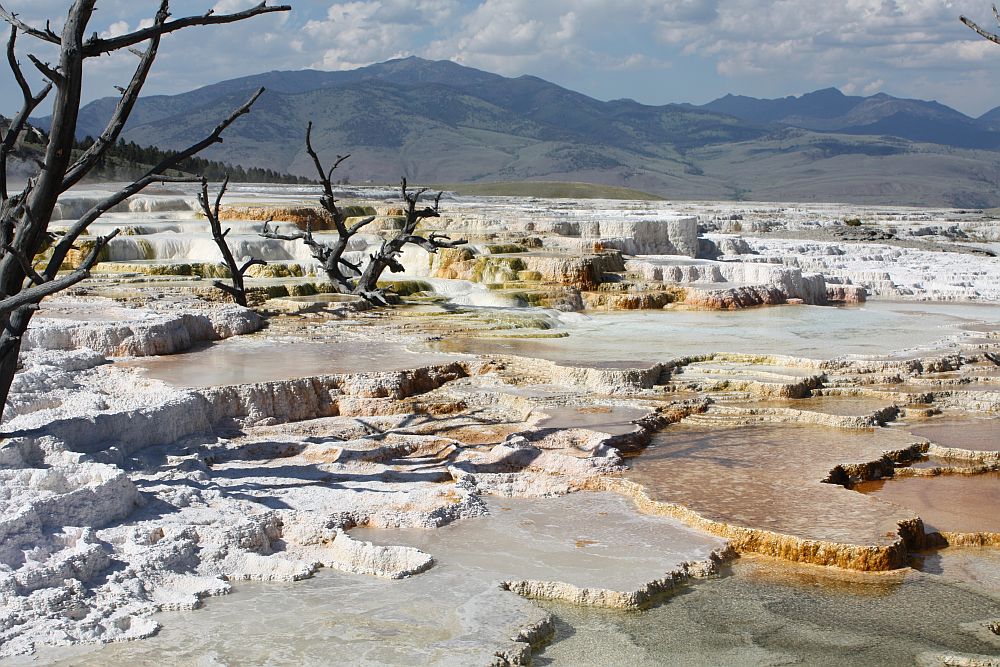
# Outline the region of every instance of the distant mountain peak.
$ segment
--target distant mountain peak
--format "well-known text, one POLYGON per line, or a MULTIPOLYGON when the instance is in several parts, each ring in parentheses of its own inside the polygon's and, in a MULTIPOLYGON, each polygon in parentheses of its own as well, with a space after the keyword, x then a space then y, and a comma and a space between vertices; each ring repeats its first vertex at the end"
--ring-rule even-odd
POLYGON ((833 87, 829 87, 803 94, 796 98, 792 95, 793 99, 799 99, 812 97, 842 98, 847 97, 839 88, 833 87))
MULTIPOLYGON (((427 184, 478 180, 565 179, 622 184, 665 193, 686 192, 705 196, 732 191, 734 183, 757 190, 763 174, 783 173, 784 165, 844 156, 851 166, 846 172, 842 161, 816 170, 816 179, 854 177, 862 190, 874 179, 895 178, 881 171, 861 172, 877 161, 866 160, 906 154, 909 140, 965 148, 1000 149, 1000 120, 977 122, 939 103, 897 99, 884 94, 868 97, 850 96, 833 87, 772 100, 729 94, 700 107, 686 104, 648 105, 629 99, 601 101, 531 75, 507 77, 452 62, 410 55, 348 71, 273 71, 221 82, 188 93, 141 97, 122 136, 127 141, 169 149, 185 148, 210 118, 223 117, 259 85, 269 89, 248 118, 234 125, 223 143, 211 147, 205 158, 308 175, 314 168, 302 145, 305 125, 314 122, 313 142, 325 155, 352 154, 343 168, 344 178, 390 182, 402 175, 427 184), (735 170, 710 155, 753 156, 753 173, 735 170)), ((81 108, 77 130, 81 137, 101 133, 118 102, 110 96, 81 108)), ((973 201, 961 193, 982 190, 979 181, 955 190, 962 201, 973 201)), ((979 165, 982 158, 961 156, 979 165)), ((748 164, 743 157, 732 164, 748 164)))
POLYGON ((896 136, 910 140, 971 148, 997 146, 996 138, 988 135, 993 132, 993 126, 1000 115, 978 121, 936 101, 896 98, 882 91, 867 97, 846 95, 834 86, 796 96, 773 99, 761 99, 727 95, 698 108, 729 114, 743 120, 757 123, 783 125, 824 132, 840 132, 858 135, 870 134, 896 136))

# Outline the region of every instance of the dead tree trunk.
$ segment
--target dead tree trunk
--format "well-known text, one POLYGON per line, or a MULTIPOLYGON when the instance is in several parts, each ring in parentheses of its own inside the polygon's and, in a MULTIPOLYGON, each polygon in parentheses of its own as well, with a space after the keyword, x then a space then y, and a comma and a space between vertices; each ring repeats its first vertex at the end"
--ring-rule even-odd
POLYGON ((253 265, 266 265, 266 261, 252 257, 239 266, 226 240, 231 229, 222 230, 219 214, 222 199, 227 188, 229 179, 227 175, 213 203, 209 203, 208 180, 202 177, 201 188, 198 198, 200 204, 212 230, 213 238, 219 248, 224 262, 230 273, 232 285, 228 285, 218 280, 212 282, 214 286, 232 297, 239 306, 248 307, 244 279, 245 273, 253 265))
POLYGON ((349 227, 346 224, 347 217, 337 204, 332 185, 332 176, 337 167, 351 156, 338 156, 329 170, 325 169, 311 142, 312 122, 307 125, 306 143, 307 151, 313 162, 323 189, 320 201, 323 208, 331 217, 338 235, 333 243, 325 243, 315 240, 310 223, 306 222, 306 230, 285 234, 279 233, 277 227, 271 229, 266 222, 261 235, 266 238, 290 241, 302 240, 338 292, 349 294, 355 289, 351 279, 361 273, 360 265, 347 261, 343 256, 349 245, 350 239, 374 220, 374 216, 364 218, 349 227))
POLYGON ((85 177, 102 159, 108 147, 116 143, 145 82, 158 51, 161 36, 191 26, 231 23, 267 13, 290 10, 289 6, 267 6, 265 2, 244 11, 228 14, 210 12, 171 21, 168 0, 162 0, 151 25, 132 32, 102 39, 94 30, 90 37, 85 37, 97 0, 73 0, 60 33, 31 26, 0 5, 0 18, 12 26, 7 52, 7 61, 23 95, 23 104, 0 142, 0 279, 0 406, 5 404, 16 370, 22 337, 40 300, 85 279, 111 237, 99 238, 92 251, 76 270, 64 276, 57 275, 68 252, 94 219, 152 183, 160 181, 197 181, 193 178, 167 178, 161 174, 184 159, 221 140, 221 133, 250 107, 262 91, 228 117, 206 138, 151 169, 146 175, 102 201, 73 224, 54 248, 45 270, 37 272, 32 263, 47 239, 48 227, 58 196, 85 177), (145 51, 136 51, 140 61, 105 129, 93 146, 75 157, 73 151, 86 59, 134 47, 146 41, 145 51), (51 125, 41 167, 19 194, 7 194, 7 159, 21 133, 27 128, 27 117, 53 91, 51 125), (52 66, 29 54, 28 59, 49 83, 40 93, 33 93, 16 58, 15 47, 18 33, 58 46, 58 62, 52 66))
POLYGON ((395 272, 402 272, 404 268, 397 258, 406 244, 416 244, 431 253, 436 253, 439 248, 448 248, 466 244, 466 240, 451 241, 449 237, 432 233, 425 237, 417 234, 417 226, 425 219, 439 217, 440 191, 436 196, 432 207, 417 208, 419 200, 426 188, 409 193, 407 189, 407 180, 403 178, 401 184, 401 192, 406 205, 406 217, 403 227, 392 238, 383 241, 379 250, 370 256, 370 260, 358 281, 354 292, 372 303, 387 304, 384 292, 376 284, 386 269, 395 272))
POLYGON ((337 232, 336 240, 329 243, 317 241, 308 222, 305 229, 284 235, 265 223, 261 237, 288 241, 301 240, 309 249, 337 290, 342 293, 358 295, 372 303, 385 306, 387 302, 384 292, 377 287, 378 280, 386 269, 397 273, 404 270, 397 257, 407 243, 419 245, 433 254, 441 247, 454 247, 465 244, 465 240, 452 241, 446 236, 432 233, 426 237, 415 234, 418 224, 426 218, 439 217, 438 209, 441 193, 435 198, 433 207, 417 208, 419 198, 427 189, 422 189, 414 193, 408 193, 406 179, 402 179, 402 195, 406 203, 406 217, 402 228, 390 239, 384 240, 376 253, 370 255, 370 260, 362 272, 360 265, 349 262, 342 257, 352 237, 374 220, 374 216, 364 218, 350 227, 345 224, 347 218, 337 204, 332 185, 332 175, 335 169, 350 156, 338 156, 330 169, 326 170, 311 142, 312 123, 308 124, 306 138, 307 151, 312 159, 323 188, 320 203, 332 219, 337 232))

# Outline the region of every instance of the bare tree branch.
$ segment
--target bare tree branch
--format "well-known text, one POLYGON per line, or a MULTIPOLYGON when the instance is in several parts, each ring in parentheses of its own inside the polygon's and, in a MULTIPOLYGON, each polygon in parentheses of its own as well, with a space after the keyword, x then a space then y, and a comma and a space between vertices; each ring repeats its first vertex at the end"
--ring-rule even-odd
POLYGON ((369 224, 375 220, 376 216, 368 216, 360 220, 347 229, 348 236, 352 236, 369 224))
POLYGON ((8 200, 7 175, 7 163, 8 157, 15 147, 17 140, 27 123, 29 116, 48 94, 52 87, 51 83, 47 84, 37 95, 33 94, 16 58, 15 47, 17 35, 17 27, 12 27, 7 46, 7 58, 9 66, 22 93, 23 103, 21 108, 11 121, 0 142, 0 200, 4 201, 8 200))
MULTIPOLYGON (((960 21, 982 37, 996 44, 1000 44, 1000 36, 994 33, 989 32, 981 27, 976 23, 964 16, 960 16, 960 21)), ((1000 24, 1000 14, 994 4, 993 6, 993 15, 1000 24)))
MULTIPOLYGON (((188 27, 214 25, 236 22, 259 15, 269 13, 291 11, 290 5, 268 6, 265 1, 258 5, 240 12, 215 15, 212 9, 199 16, 191 16, 153 26, 115 37, 101 39, 95 34, 84 43, 83 57, 91 57, 129 47, 147 40, 188 27)), ((45 30, 36 29, 20 20, 17 16, 0 5, 0 18, 27 34, 40 40, 62 46, 62 38, 51 30, 47 24, 45 30)))
POLYGON ((276 225, 273 229, 269 226, 273 219, 269 219, 264 222, 263 230, 258 234, 265 238, 288 241, 298 240, 302 239, 306 245, 319 245, 312 239, 311 227, 308 223, 305 231, 299 230, 290 234, 283 234, 278 232, 278 228, 276 225))
POLYGON ((249 113, 252 106, 265 91, 262 86, 240 107, 235 110, 215 128, 207 137, 183 150, 166 158, 150 170, 147 175, 160 174, 169 169, 174 167, 183 160, 196 154, 215 143, 222 143, 221 134, 241 116, 249 113))
POLYGON ((312 143, 311 134, 313 126, 311 122, 307 124, 306 141, 306 151, 312 160, 323 190, 320 200, 323 209, 330 215, 338 235, 336 240, 330 243, 321 243, 313 237, 311 226, 307 221, 305 232, 299 231, 289 234, 279 234, 277 228, 272 230, 266 223, 261 237, 288 241, 302 240, 338 291, 345 293, 352 293, 356 287, 352 282, 352 276, 361 273, 361 266, 343 258, 352 237, 374 220, 375 216, 364 217, 347 228, 346 222, 347 217, 337 205, 332 183, 332 174, 350 155, 338 155, 332 167, 327 171, 312 143), (349 271, 345 275, 344 266, 349 271))
MULTIPOLYGON (((114 145, 121 133, 142 89, 157 54, 161 36, 155 34, 145 52, 141 52, 140 61, 127 88, 122 90, 122 96, 105 129, 90 147, 69 168, 63 180, 62 191, 68 190, 94 168, 109 148, 114 145)), ((163 25, 169 16, 168 7, 168 0, 161 0, 161 4, 154 19, 154 26, 163 25)))
POLYGON ((55 246, 51 257, 44 272, 45 276, 49 279, 53 279, 58 272, 69 251, 88 226, 108 211, 151 184, 157 182, 197 182, 200 178, 192 176, 175 176, 171 177, 154 174, 143 177, 101 201, 89 210, 70 227, 62 238, 55 246))
POLYGON ((213 280, 212 285, 216 288, 230 295, 235 301, 238 297, 239 292, 234 288, 230 285, 226 284, 219 280, 213 280))
POLYGON ((252 258, 239 267, 225 238, 230 230, 222 230, 219 215, 221 200, 228 186, 229 178, 227 174, 213 203, 209 196, 207 179, 201 178, 201 190, 198 196, 198 200, 209 223, 213 236, 231 276, 232 285, 227 285, 219 281, 214 281, 213 285, 231 295, 236 303, 247 308, 247 301, 244 283, 245 272, 253 265, 265 265, 266 261, 259 259, 252 258))
MULTIPOLYGON (((14 233, 10 244, 29 257, 34 257, 45 241, 47 230, 59 193, 59 186, 71 160, 83 85, 83 69, 82 40, 96 0, 73 0, 62 29, 58 62, 58 76, 55 84, 50 127, 42 165, 34 179, 30 194, 25 200, 20 219, 14 222, 14 233)), ((7 379, 11 366, 16 360, 10 356, 17 345, 9 345, 5 339, 20 336, 12 332, 27 326, 31 314, 18 308, 10 316, 18 321, 7 322, 14 327, 5 326, 0 334, 0 399, 8 387, 7 379)), ((0 296, 5 297, 16 294, 22 289, 25 276, 17 259, 7 252, 0 260, 0 296)))
POLYGON ((393 272, 403 272, 404 268, 398 258, 406 244, 417 245, 432 253, 436 253, 438 249, 454 247, 468 243, 465 239, 452 241, 448 236, 432 233, 427 238, 416 234, 416 229, 420 222, 428 218, 440 216, 439 210, 440 200, 443 193, 439 192, 435 197, 433 207, 418 208, 420 198, 428 189, 422 188, 414 192, 409 191, 406 177, 401 180, 401 193, 406 205, 406 217, 403 227, 393 238, 383 241, 378 251, 370 256, 370 261, 357 282, 355 293, 374 303, 386 304, 386 298, 382 290, 378 290, 377 283, 383 272, 387 269, 393 272))
POLYGON ((62 86, 65 82, 65 78, 57 70, 47 63, 42 63, 38 58, 31 54, 28 54, 28 58, 44 77, 57 86, 62 86))
POLYGON ((106 236, 98 237, 90 253, 78 269, 59 278, 49 279, 42 283, 22 290, 18 293, 0 301, 0 314, 5 315, 23 306, 39 303, 43 299, 78 283, 90 276, 90 271, 99 260, 100 254, 110 241, 121 231, 117 229, 106 236))
POLYGON ((325 169, 317 153, 313 147, 311 139, 311 133, 313 125, 311 121, 307 124, 306 141, 306 149, 313 162, 321 183, 323 190, 320 202, 323 207, 331 216, 339 234, 344 235, 349 234, 344 225, 345 218, 337 206, 332 184, 332 175, 336 168, 351 156, 349 155, 338 155, 333 165, 329 170, 325 169))
POLYGON ((44 41, 59 45, 61 41, 60 37, 50 29, 48 21, 45 30, 38 30, 20 20, 17 15, 10 12, 0 5, 0 17, 15 28, 26 34, 44 41))
POLYGON ((265 90, 260 87, 248 101, 234 111, 224 120, 205 138, 184 150, 165 159, 136 181, 97 204, 69 228, 65 236, 55 248, 45 272, 47 276, 54 277, 76 239, 86 230, 87 226, 106 212, 129 197, 139 192, 149 185, 156 182, 199 182, 201 178, 192 176, 169 177, 161 174, 182 160, 195 154, 212 144, 222 141, 221 134, 238 118, 248 112, 254 103, 265 90))
POLYGON ((17 259, 26 275, 34 284, 41 284, 48 281, 43 277, 37 273, 30 259, 23 253, 9 244, 4 244, 3 249, 17 259))
POLYGON ((341 257, 338 261, 342 265, 347 267, 353 272, 359 274, 361 273, 361 263, 353 263, 341 257))
POLYGON ((215 15, 211 9, 201 16, 191 16, 142 29, 122 35, 104 39, 93 37, 84 44, 84 57, 91 57, 128 47, 147 40, 156 37, 188 27, 214 25, 237 22, 259 15, 276 12, 286 12, 292 10, 290 5, 268 6, 265 1, 260 4, 246 10, 229 14, 215 15))
MULTIPOLYGON (((38 170, 22 193, 0 201, 0 310, 0 407, 4 404, 18 368, 18 356, 21 340, 39 300, 84 279, 112 236, 101 238, 79 269, 65 276, 58 272, 74 242, 102 214, 155 181, 192 181, 191 177, 167 177, 162 174, 180 162, 221 139, 221 133, 241 115, 247 113, 262 90, 234 112, 200 142, 158 164, 138 180, 98 203, 73 224, 66 235, 56 243, 44 272, 30 266, 49 235, 48 228, 60 194, 86 174, 95 164, 105 146, 117 139, 156 56, 159 36, 190 26, 229 23, 272 12, 287 11, 287 6, 269 7, 266 2, 241 12, 216 16, 212 12, 174 21, 169 20, 168 3, 160 0, 160 11, 151 26, 124 35, 103 39, 89 27, 97 0, 71 0, 58 36, 47 23, 44 29, 33 28, 0 4, 0 19, 12 25, 16 32, 58 46, 58 59, 51 65, 29 55, 30 62, 51 82, 52 111, 47 143, 38 170), (95 149, 75 157, 73 153, 85 79, 84 60, 102 53, 131 48, 143 42, 149 42, 130 83, 122 92, 122 101, 95 149)), ((8 49, 8 61, 25 98, 36 99, 23 84, 23 75, 13 55, 13 36, 8 49)), ((1 139, 17 142, 19 123, 12 124, 13 133, 1 139)))
POLYGON ((468 240, 462 239, 452 241, 449 236, 431 233, 427 238, 416 235, 410 235, 406 237, 405 242, 419 246, 431 253, 435 253, 441 248, 452 248, 467 244, 468 240))
POLYGON ((19 193, 7 199, 0 201, 0 246, 6 246, 13 241, 15 230, 15 222, 30 215, 25 203, 34 185, 30 179, 24 189, 19 193))
POLYGON ((263 266, 267 265, 267 262, 265 260, 256 258, 251 258, 244 263, 239 269, 238 272, 241 276, 245 275, 246 271, 252 266, 256 265, 263 266))

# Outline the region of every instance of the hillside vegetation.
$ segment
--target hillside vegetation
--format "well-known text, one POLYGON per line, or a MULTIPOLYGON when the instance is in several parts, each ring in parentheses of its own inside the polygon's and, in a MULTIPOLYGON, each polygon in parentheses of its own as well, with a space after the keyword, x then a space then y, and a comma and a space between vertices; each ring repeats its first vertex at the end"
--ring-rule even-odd
MULTIPOLYGON (((223 116, 259 86, 268 88, 251 115, 236 122, 224 142, 205 152, 207 159, 310 178, 314 170, 304 148, 305 126, 313 121, 313 142, 322 155, 352 155, 337 171, 349 183, 395 183, 403 175, 413 182, 447 183, 580 182, 627 188, 669 198, 819 201, 976 207, 1000 204, 1000 136, 990 115, 974 120, 938 103, 899 99, 884 95, 850 98, 833 89, 775 101, 729 96, 700 107, 679 104, 650 107, 631 100, 600 101, 530 76, 508 78, 452 63, 405 58, 349 71, 273 72, 222 82, 180 95, 141 97, 124 135, 127 142, 169 150, 182 148, 213 118, 223 116)), ((99 133, 116 102, 109 98, 88 104, 81 112, 81 133, 99 133)))
MULTIPOLYGON (((151 146, 141 146, 133 142, 125 142, 123 138, 115 145, 110 147, 86 180, 91 181, 123 181, 136 179, 148 172, 150 168, 173 156, 175 152, 151 146)), ((247 168, 238 164, 230 164, 193 156, 180 162, 177 169, 166 170, 167 175, 201 175, 212 181, 220 181, 228 176, 231 182, 247 182, 297 184, 312 183, 312 179, 258 167, 247 168)), ((17 144, 13 153, 16 163, 14 173, 19 179, 32 175, 43 156, 46 137, 44 132, 29 126, 17 144)), ((88 136, 74 146, 74 153, 81 152, 93 145, 94 139, 88 136)), ((10 120, 0 116, 0 127, 6 128, 10 120)))
POLYGON ((587 183, 514 181, 516 182, 490 182, 437 185, 433 189, 447 190, 459 195, 478 196, 509 196, 545 198, 634 200, 649 201, 663 200, 660 196, 628 188, 587 183))

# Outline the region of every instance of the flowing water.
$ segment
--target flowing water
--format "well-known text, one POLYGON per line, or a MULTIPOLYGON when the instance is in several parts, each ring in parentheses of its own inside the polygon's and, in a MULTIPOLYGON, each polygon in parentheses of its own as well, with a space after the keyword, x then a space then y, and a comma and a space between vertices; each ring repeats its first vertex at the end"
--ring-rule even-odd
MULTIPOLYGON (((772 408, 791 409, 840 416, 866 416, 892 406, 894 401, 887 399, 832 395, 823 395, 799 399, 775 399, 755 401, 753 405, 756 408, 772 408)), ((737 402, 731 403, 721 402, 722 406, 730 404, 738 407, 745 406, 745 403, 737 402)))
POLYGON ((827 359, 847 355, 877 356, 940 347, 959 333, 958 327, 979 321, 1000 322, 1000 305, 898 303, 868 302, 862 307, 781 306, 729 312, 705 311, 654 311, 572 314, 562 317, 568 337, 557 339, 491 339, 459 338, 442 341, 440 349, 453 352, 513 354, 546 359, 569 365, 589 365, 599 361, 627 359, 629 365, 644 366, 682 356, 712 352, 789 355, 818 359, 827 359))
POLYGON ((267 382, 331 374, 405 370, 435 364, 449 363, 459 358, 453 355, 409 352, 400 346, 386 342, 326 339, 322 340, 278 340, 244 335, 204 346, 192 351, 173 355, 141 358, 118 363, 124 367, 138 369, 144 377, 160 380, 179 387, 202 387, 267 382))
POLYGON ((979 451, 1000 451, 1000 419, 993 418, 963 419, 952 419, 944 418, 907 427, 912 434, 925 438, 943 447, 951 447, 979 451))
POLYGON ((571 406, 546 406, 540 410, 548 416, 536 424, 540 428, 555 429, 582 428, 612 435, 619 435, 634 432, 637 428, 633 422, 647 415, 649 411, 633 408, 610 406, 589 406, 585 407, 571 406))
POLYGON ((943 475, 932 477, 908 477, 868 482, 857 485, 855 490, 876 498, 910 509, 919 515, 923 520, 927 531, 963 532, 967 533, 982 532, 1000 533, 1000 471, 973 475, 943 475))
POLYGON ((846 430, 819 426, 777 425, 715 428, 674 425, 655 435, 649 447, 632 460, 628 477, 646 487, 656 500, 682 504, 703 516, 729 524, 769 530, 805 538, 860 544, 892 544, 898 521, 910 517, 912 513, 853 492, 835 484, 821 483, 837 465, 878 460, 884 450, 901 449, 913 441, 908 435, 884 429, 846 430))
POLYGON ((745 558, 736 562, 723 577, 698 583, 658 607, 642 613, 599 611, 555 603, 541 605, 558 618, 556 641, 542 650, 534 664, 593 666, 613 665, 650 666, 780 665, 793 664, 839 667, 846 665, 912 666, 920 655, 947 653, 1000 655, 1000 639, 981 624, 985 619, 1000 619, 1000 560, 995 552, 950 550, 928 558, 923 572, 906 575, 850 577, 815 568, 797 567, 762 559, 745 558))
MULTIPOLYGON (((459 521, 437 529, 355 529, 352 536, 382 544, 409 544, 435 556, 435 565, 425 573, 398 582, 325 570, 313 578, 293 583, 235 583, 235 593, 207 601, 205 608, 194 612, 162 613, 155 617, 165 628, 154 638, 132 643, 44 650, 38 656, 44 662, 63 665, 127 666, 172 664, 177 665, 347 665, 488 664, 494 646, 503 644, 523 625, 543 617, 534 604, 498 587, 499 581, 511 579, 557 580, 577 586, 630 591, 677 568, 683 561, 704 559, 723 542, 670 520, 638 514, 624 497, 606 493, 581 493, 554 499, 489 499, 490 516, 459 521)), ((29 658, 1 662, 6 665, 32 664, 29 658)))

